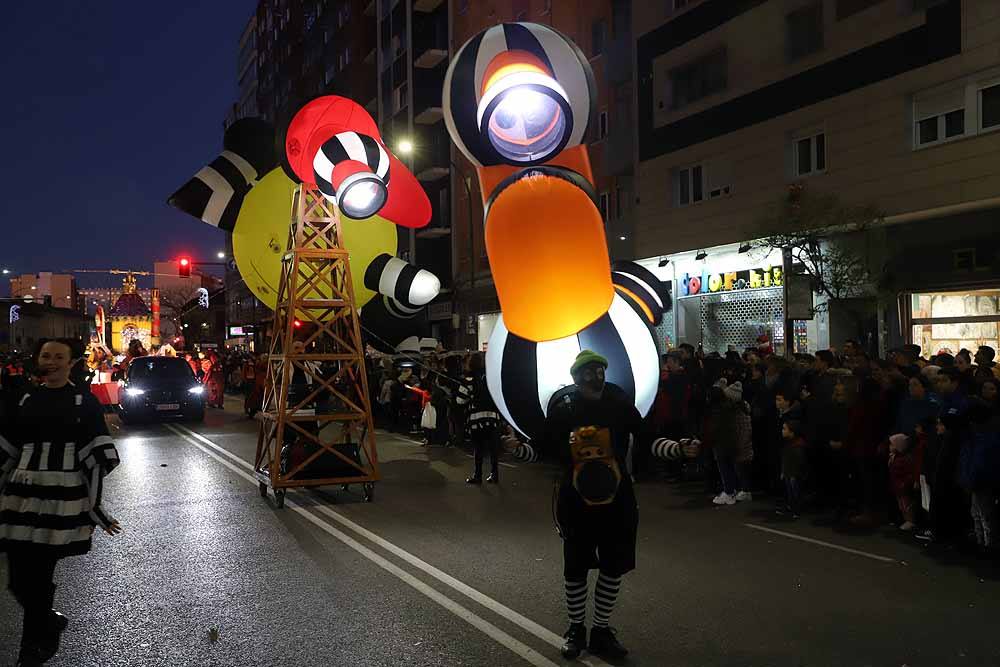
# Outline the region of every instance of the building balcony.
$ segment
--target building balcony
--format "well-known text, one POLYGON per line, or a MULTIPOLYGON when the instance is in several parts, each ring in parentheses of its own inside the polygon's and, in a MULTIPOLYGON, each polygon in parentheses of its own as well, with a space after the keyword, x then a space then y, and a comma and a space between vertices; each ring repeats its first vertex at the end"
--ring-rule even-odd
POLYGON ((447 16, 443 12, 431 16, 423 17, 417 16, 414 20, 413 45, 414 67, 419 68, 435 68, 448 58, 448 33, 447 16))
POLYGON ((414 72, 413 104, 414 108, 414 122, 423 125, 431 125, 441 121, 443 117, 442 98, 442 90, 445 68, 441 66, 431 70, 423 69, 414 72))

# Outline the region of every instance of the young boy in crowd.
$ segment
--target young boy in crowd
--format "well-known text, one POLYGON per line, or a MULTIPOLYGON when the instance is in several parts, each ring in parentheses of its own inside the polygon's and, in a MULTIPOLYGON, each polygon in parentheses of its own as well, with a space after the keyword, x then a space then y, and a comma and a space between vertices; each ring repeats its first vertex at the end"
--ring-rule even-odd
POLYGON ((783 447, 781 461, 781 478, 784 482, 786 497, 786 507, 778 509, 777 514, 789 516, 793 519, 799 519, 800 506, 801 483, 805 475, 805 448, 806 444, 801 421, 787 420, 782 423, 782 431, 783 447))

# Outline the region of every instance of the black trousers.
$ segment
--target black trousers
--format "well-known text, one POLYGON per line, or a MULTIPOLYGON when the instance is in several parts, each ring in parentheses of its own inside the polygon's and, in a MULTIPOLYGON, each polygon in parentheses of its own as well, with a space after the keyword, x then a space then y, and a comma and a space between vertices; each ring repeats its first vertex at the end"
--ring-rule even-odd
POLYGON ((476 433, 472 434, 472 439, 474 447, 474 458, 475 462, 474 477, 479 478, 482 476, 483 459, 485 452, 489 454, 491 461, 491 472, 494 477, 498 477, 498 462, 500 447, 500 434, 498 429, 491 429, 484 432, 476 433))
POLYGON ((55 592, 54 573, 58 558, 46 554, 44 550, 27 548, 12 548, 7 552, 9 579, 8 588, 22 607, 24 614, 22 638, 22 645, 37 643, 45 639, 50 614, 52 610, 55 592))

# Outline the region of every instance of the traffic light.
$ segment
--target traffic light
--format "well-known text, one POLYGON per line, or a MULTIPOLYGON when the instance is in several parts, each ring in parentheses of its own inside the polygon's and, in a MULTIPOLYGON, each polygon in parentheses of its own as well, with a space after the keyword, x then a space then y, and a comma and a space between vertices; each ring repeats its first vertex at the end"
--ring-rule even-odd
POLYGON ((179 276, 184 277, 190 277, 191 273, 191 258, 184 256, 178 259, 178 268, 179 276))
POLYGON ((293 326, 296 330, 297 329, 301 328, 302 324, 302 322, 298 319, 294 319, 293 322, 293 326))

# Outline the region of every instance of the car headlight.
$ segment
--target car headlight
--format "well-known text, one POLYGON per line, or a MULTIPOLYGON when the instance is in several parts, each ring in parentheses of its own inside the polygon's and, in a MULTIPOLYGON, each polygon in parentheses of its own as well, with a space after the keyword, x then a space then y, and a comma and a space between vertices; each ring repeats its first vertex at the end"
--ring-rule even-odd
POLYGON ((125 390, 126 395, 133 397, 141 396, 141 395, 145 394, 145 390, 138 388, 134 387, 130 387, 125 390))
POLYGON ((188 393, 196 395, 200 395, 204 394, 204 387, 200 386, 195 386, 188 389, 188 393))

